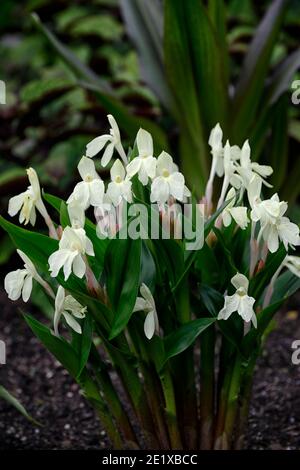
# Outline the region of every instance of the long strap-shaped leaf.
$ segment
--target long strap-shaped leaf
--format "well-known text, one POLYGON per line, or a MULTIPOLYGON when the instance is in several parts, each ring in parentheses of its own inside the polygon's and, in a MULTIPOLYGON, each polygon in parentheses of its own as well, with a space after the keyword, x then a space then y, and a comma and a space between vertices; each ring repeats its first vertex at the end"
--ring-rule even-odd
POLYGON ((287 5, 289 0, 274 0, 254 35, 254 38, 251 44, 244 63, 240 76, 240 80, 237 85, 233 104, 234 110, 233 116, 234 116, 231 132, 231 136, 237 144, 241 144, 248 132, 250 126, 255 116, 264 87, 272 53, 278 36, 287 5))
POLYGON ((163 15, 162 8, 158 0, 120 0, 121 9, 127 28, 128 33, 135 45, 139 53, 139 58, 141 66, 141 71, 143 79, 154 92, 166 109, 172 110, 172 100, 167 82, 166 81, 163 62, 163 15))
POLYGON ((57 52, 62 59, 73 72, 77 78, 79 85, 93 92, 105 110, 114 115, 122 130, 126 132, 130 138, 134 139, 136 133, 140 127, 143 127, 153 135, 154 142, 157 147, 156 151, 168 150, 168 146, 166 137, 163 131, 154 123, 144 118, 140 118, 135 116, 117 99, 113 90, 107 82, 99 77, 96 73, 78 59, 74 53, 65 45, 42 23, 37 15, 33 13, 32 17, 36 26, 57 52))

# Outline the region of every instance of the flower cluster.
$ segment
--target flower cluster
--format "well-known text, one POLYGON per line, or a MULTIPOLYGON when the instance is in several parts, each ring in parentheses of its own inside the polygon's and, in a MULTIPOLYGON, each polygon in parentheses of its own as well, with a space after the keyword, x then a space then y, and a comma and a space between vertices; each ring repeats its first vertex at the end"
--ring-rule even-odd
MULTIPOLYGON (((134 190, 135 184, 147 186, 151 203, 156 203, 163 215, 172 201, 184 202, 192 195, 185 184, 185 179, 169 154, 163 150, 156 159, 151 134, 142 128, 137 133, 135 151, 127 156, 122 145, 119 128, 113 116, 109 115, 110 133, 95 138, 87 145, 85 154, 78 163, 78 171, 82 181, 77 183, 67 201, 70 224, 63 229, 54 227, 43 202, 38 177, 33 169, 27 170, 30 184, 27 190, 9 201, 9 214, 13 216, 20 212, 20 222, 35 224, 37 210, 43 217, 49 229, 50 236, 58 240, 58 246, 48 259, 50 276, 57 278, 62 269, 65 283, 72 273, 79 278, 86 276, 87 286, 96 291, 100 288, 91 268, 89 257, 95 257, 93 244, 85 232, 85 213, 91 206, 101 221, 103 231, 107 229, 110 208, 120 207, 125 202, 132 203, 136 197, 134 190), (106 186, 97 171, 93 158, 104 149, 101 159, 102 168, 109 164, 115 151, 119 156, 110 167, 110 180, 106 186)), ((256 300, 248 295, 249 279, 253 276, 259 261, 265 262, 268 252, 273 253, 278 250, 282 241, 286 251, 300 244, 299 227, 286 217, 287 203, 279 200, 277 193, 269 199, 262 199, 263 187, 272 188, 266 179, 273 173, 272 168, 251 161, 251 149, 247 140, 241 148, 228 142, 223 145, 223 131, 218 123, 211 132, 209 140, 212 156, 211 170, 204 198, 204 213, 207 218, 212 215, 214 206, 219 212, 215 224, 216 229, 226 228, 235 224, 235 229, 245 230, 249 227, 251 231, 249 273, 236 273, 231 282, 237 291, 229 297, 225 291, 225 303, 218 316, 218 320, 226 320, 236 311, 245 321, 257 326, 255 307, 256 300), (219 200, 213 201, 215 177, 223 178, 219 200)), ((24 268, 8 274, 5 279, 5 289, 14 301, 22 295, 24 302, 30 298, 33 278, 46 289, 51 296, 55 297, 50 287, 38 274, 31 260, 23 253, 18 251, 25 264, 24 268)), ((58 335, 58 321, 62 315, 70 327, 77 332, 82 332, 77 319, 83 318, 86 308, 66 293, 65 289, 58 287, 55 303, 54 330, 58 335)), ((154 299, 148 287, 143 283, 140 289, 142 297, 138 297, 133 311, 142 311, 146 314, 144 326, 145 335, 150 339, 155 333, 159 334, 159 322, 154 299)), ((288 254, 272 281, 265 299, 269 300, 274 283, 283 268, 287 268, 299 277, 299 258, 288 254)))

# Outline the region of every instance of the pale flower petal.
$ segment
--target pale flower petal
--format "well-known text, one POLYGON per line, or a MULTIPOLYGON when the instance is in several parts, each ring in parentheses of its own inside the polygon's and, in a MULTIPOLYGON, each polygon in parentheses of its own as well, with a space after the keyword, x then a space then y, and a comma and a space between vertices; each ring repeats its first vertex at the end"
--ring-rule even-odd
POLYGON ((155 320, 154 313, 155 312, 151 311, 147 314, 144 324, 144 332, 146 337, 150 340, 153 336, 155 332, 155 320))

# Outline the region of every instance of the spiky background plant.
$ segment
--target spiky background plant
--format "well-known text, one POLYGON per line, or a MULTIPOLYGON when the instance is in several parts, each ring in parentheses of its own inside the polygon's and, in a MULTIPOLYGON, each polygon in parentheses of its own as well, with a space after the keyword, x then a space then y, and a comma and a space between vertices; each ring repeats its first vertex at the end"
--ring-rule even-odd
MULTIPOLYGON (((292 0, 272 0, 258 3, 246 0, 239 2, 232 0, 163 0, 119 0, 128 34, 134 43, 139 55, 143 79, 155 95, 160 108, 160 127, 155 126, 150 120, 143 119, 142 126, 152 133, 156 147, 169 150, 181 165, 191 189, 199 194, 204 190, 210 167, 209 148, 207 144, 210 130, 218 121, 222 126, 225 136, 240 146, 248 137, 251 145, 253 160, 274 166, 278 169, 270 179, 275 189, 287 200, 294 203, 299 193, 297 182, 299 178, 299 110, 291 104, 290 93, 291 84, 300 65, 299 45, 293 34, 289 35, 286 24, 296 27, 299 14, 297 3, 292 0), (265 14, 260 23, 254 13, 255 9, 259 10, 258 15, 265 14), (238 10, 243 19, 235 25, 238 10), (293 183, 287 182, 287 175, 292 175, 293 183), (240 54, 244 61, 240 65, 240 54)), ((99 70, 89 70, 35 15, 34 22, 74 73, 77 83, 85 89, 91 90, 105 109, 116 116, 123 131, 132 139, 142 121, 134 114, 139 114, 139 109, 133 109, 129 112, 120 102, 116 93, 109 85, 99 70)))
POLYGON ((10 199, 8 210, 10 216, 19 215, 20 223, 35 225, 37 216, 45 222, 49 235, 22 228, 1 217, 0 224, 10 235, 24 264, 22 268, 7 274, 4 285, 10 299, 29 300, 34 283, 47 293, 53 304, 52 324, 41 322, 26 313, 25 320, 33 332, 79 384, 86 398, 94 408, 114 448, 183 449, 222 449, 241 448, 248 410, 254 366, 276 313, 286 299, 300 287, 300 258, 288 254, 289 249, 300 244, 299 228, 286 217, 287 205, 276 194, 270 199, 263 199, 264 188, 269 186, 267 180, 273 169, 251 161, 251 150, 247 140, 241 148, 224 141, 220 124, 213 128, 209 140, 212 157, 211 171, 201 205, 197 204, 171 156, 163 151, 156 159, 151 134, 143 129, 139 130, 133 147, 125 153, 116 119, 109 115, 110 132, 91 140, 77 167, 81 178, 66 202, 53 195, 41 193, 37 172, 31 168, 27 171, 30 184, 26 191, 10 199), (106 187, 96 170, 93 158, 102 151, 101 166, 108 165, 114 156, 118 156, 111 167, 111 180, 106 187), (50 207, 58 213, 52 221, 50 207), (115 221, 114 209, 122 209, 115 221), (142 206, 146 219, 138 214, 142 206), (152 237, 153 227, 160 236, 152 237))

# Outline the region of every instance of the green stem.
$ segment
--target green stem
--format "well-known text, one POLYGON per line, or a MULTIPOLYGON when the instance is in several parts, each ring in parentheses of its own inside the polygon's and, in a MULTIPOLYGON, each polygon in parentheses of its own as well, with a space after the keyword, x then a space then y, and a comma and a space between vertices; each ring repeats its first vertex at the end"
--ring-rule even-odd
POLYGON ((130 329, 130 336, 138 358, 140 357, 139 365, 145 382, 145 388, 153 419, 159 437, 159 441, 162 449, 170 449, 170 443, 167 429, 164 417, 163 398, 160 381, 154 368, 148 353, 145 343, 141 339, 134 325, 130 329))
POLYGON ((109 410, 104 400, 100 394, 97 386, 91 378, 85 368, 78 380, 79 384, 83 390, 87 400, 90 402, 96 411, 101 423, 104 427, 111 442, 115 450, 116 449, 122 449, 123 447, 122 438, 119 432, 114 423, 109 410))
POLYGON ((244 438, 245 428, 248 420, 249 412, 249 408, 252 389, 253 377, 254 370, 256 362, 256 356, 251 361, 249 365, 246 370, 241 390, 241 396, 240 403, 239 416, 237 428, 236 433, 236 438, 234 444, 234 449, 239 450, 243 448, 244 442, 244 438))
POLYGON ((239 394, 241 386, 242 370, 242 361, 241 356, 237 354, 232 374, 229 390, 227 407, 223 437, 223 450, 230 449, 233 441, 233 437, 234 429, 235 424, 238 410, 238 406, 239 394))
POLYGON ((161 377, 161 381, 165 400, 165 409, 167 418, 169 433, 170 440, 171 442, 172 450, 179 450, 183 448, 180 434, 178 424, 176 404, 173 384, 172 379, 170 372, 166 366, 163 372, 161 377))
POLYGON ((214 413, 215 395, 215 368, 214 364, 215 360, 215 334, 214 325, 203 332, 201 339, 200 388, 200 446, 201 450, 208 450, 212 449, 213 443, 214 413))
MULTIPOLYGON (((173 374, 176 393, 176 400, 178 405, 178 416, 182 437, 184 441, 184 446, 188 449, 192 450, 197 448, 198 425, 198 411, 195 381, 194 358, 194 349, 191 347, 172 360, 172 370, 175 369, 173 374)), ((177 290, 175 302, 177 319, 179 324, 183 325, 191 320, 188 279, 186 276, 182 281, 179 289, 177 290)))
POLYGON ((125 439, 126 448, 131 449, 136 449, 140 447, 126 412, 115 389, 110 377, 94 345, 93 346, 91 352, 90 361, 92 365, 94 374, 112 414, 114 417, 125 439))

